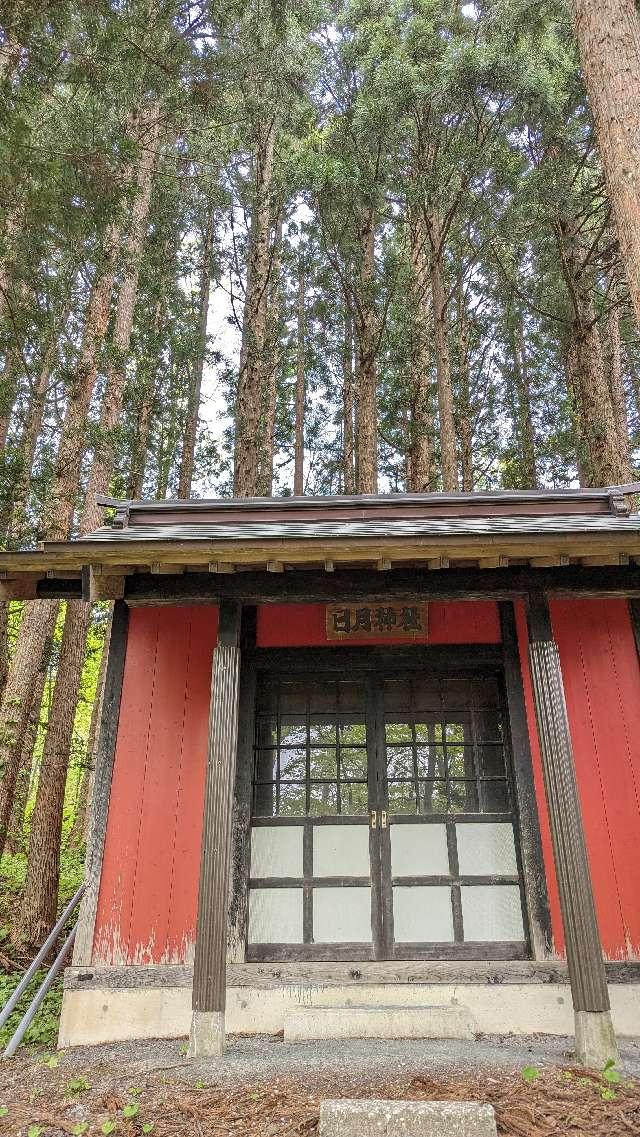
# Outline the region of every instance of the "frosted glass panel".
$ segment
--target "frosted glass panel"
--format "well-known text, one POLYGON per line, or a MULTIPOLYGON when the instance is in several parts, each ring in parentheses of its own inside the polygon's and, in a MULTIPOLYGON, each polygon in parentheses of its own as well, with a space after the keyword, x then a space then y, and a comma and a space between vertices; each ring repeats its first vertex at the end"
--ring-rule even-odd
POLYGON ((252 829, 251 838, 251 878, 288 877, 303 877, 303 826, 259 826, 252 829))
POLYGON ((313 891, 313 937, 315 943, 370 942, 372 938, 371 919, 371 892, 369 887, 352 887, 346 888, 316 887, 313 891))
POLYGON ((393 824, 390 828, 392 872, 393 876, 449 875, 449 866, 445 826, 437 824, 393 824))
POLYGON ((516 856, 513 829, 511 823, 483 824, 468 823, 456 825, 456 832, 459 867, 461 875, 518 875, 516 856))
POLYGON ((522 941, 524 937, 520 896, 520 889, 516 886, 495 886, 469 886, 461 888, 461 896, 464 931, 465 941, 522 941))
POLYGON ((313 873, 315 877, 332 876, 370 876, 369 833, 367 825, 315 825, 313 832, 313 873))
POLYGON ((248 937, 249 943, 301 943, 303 939, 303 888, 278 888, 276 889, 251 889, 249 897, 249 926, 248 937))
POLYGON ((424 887, 420 886, 408 887, 393 887, 394 937, 396 943, 453 942, 454 936, 450 889, 444 886, 424 887))

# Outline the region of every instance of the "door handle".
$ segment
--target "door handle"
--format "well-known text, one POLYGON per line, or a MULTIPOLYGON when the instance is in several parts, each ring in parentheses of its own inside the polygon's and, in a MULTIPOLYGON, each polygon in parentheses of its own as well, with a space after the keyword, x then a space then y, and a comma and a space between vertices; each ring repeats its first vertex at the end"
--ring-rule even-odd
POLYGON ((370 821, 371 829, 373 830, 377 828, 377 813, 374 809, 370 814, 370 821))
POLYGON ((381 811, 380 815, 380 819, 381 827, 383 830, 387 828, 387 811, 381 811))

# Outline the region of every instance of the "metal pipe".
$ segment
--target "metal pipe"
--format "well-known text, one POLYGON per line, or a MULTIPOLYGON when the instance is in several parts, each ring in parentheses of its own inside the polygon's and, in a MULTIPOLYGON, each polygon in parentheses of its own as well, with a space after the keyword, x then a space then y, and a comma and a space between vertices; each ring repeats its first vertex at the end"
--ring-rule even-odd
POLYGON ((61 915, 54 927, 26 972, 0 1013, 0 1028, 4 1025, 18 1004, 24 992, 35 974, 55 943, 68 918, 79 902, 85 890, 85 882, 83 882, 61 915))
POLYGON ((10 1057, 14 1055, 34 1017, 57 975, 63 966, 65 959, 75 939, 77 927, 75 925, 67 937, 54 962, 24 1015, 19 1025, 4 1051, 4 1057, 10 1057))

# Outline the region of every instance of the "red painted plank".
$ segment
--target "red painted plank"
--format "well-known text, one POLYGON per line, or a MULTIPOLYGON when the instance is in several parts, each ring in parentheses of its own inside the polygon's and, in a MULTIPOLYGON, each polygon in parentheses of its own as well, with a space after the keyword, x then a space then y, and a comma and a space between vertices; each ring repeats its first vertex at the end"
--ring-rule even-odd
POLYGON ((93 947, 94 963, 128 963, 128 939, 133 899, 133 867, 137 854, 140 803, 142 799, 150 717, 153 694, 159 609, 149 608, 131 609, 116 748, 93 947))
MULTIPOLYGON (((499 643, 501 638, 498 607, 494 601, 463 601, 459 602, 430 602, 429 607, 429 633, 411 642, 441 643, 499 643)), ((299 604, 283 605, 258 605, 257 624, 257 644, 262 647, 313 646, 327 645, 325 617, 326 606, 322 604, 303 605, 299 604)), ((349 637, 348 641, 331 641, 332 646, 349 645, 367 645, 373 642, 406 643, 406 639, 385 636, 377 637, 371 635, 363 637, 349 637)))
POLYGON ((137 608, 131 612, 121 709, 94 944, 94 961, 117 963, 182 961, 193 938, 198 881, 203 783, 206 758, 211 655, 216 636, 217 608, 193 608, 137 608))
POLYGON ((181 750, 181 774, 176 807, 176 827, 169 887, 169 919, 166 949, 171 958, 192 959, 196 923, 205 775, 208 740, 208 725, 212 655, 217 636, 218 608, 193 608, 190 612, 190 637, 185 708, 185 728, 183 732, 181 750))
POLYGON ((622 958, 640 952, 640 859, 638 855, 638 836, 640 832, 640 670, 627 606, 623 600, 556 600, 550 605, 553 625, 561 656, 580 794, 603 947, 608 958, 622 958))
POLYGON ((544 863, 552 925, 553 945, 558 954, 564 954, 564 938, 551 837, 546 801, 531 679, 529 667, 528 650, 528 636, 524 601, 515 601, 515 611, 522 678, 536 796, 537 801, 544 863))

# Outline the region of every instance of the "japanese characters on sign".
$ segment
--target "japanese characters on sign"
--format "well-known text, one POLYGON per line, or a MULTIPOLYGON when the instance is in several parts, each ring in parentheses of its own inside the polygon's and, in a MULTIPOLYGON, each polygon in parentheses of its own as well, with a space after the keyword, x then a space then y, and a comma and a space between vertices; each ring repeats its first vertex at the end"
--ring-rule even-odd
POLYGON ((326 630, 328 640, 340 640, 365 637, 375 638, 389 636, 396 638, 405 638, 424 637, 428 630, 428 603, 414 603, 410 601, 390 604, 375 601, 350 605, 344 604, 334 604, 326 606, 326 630))

